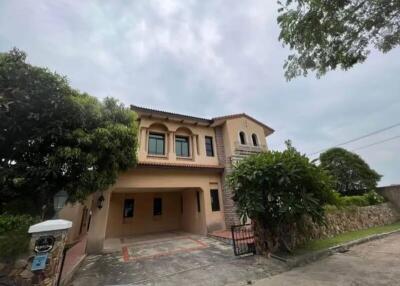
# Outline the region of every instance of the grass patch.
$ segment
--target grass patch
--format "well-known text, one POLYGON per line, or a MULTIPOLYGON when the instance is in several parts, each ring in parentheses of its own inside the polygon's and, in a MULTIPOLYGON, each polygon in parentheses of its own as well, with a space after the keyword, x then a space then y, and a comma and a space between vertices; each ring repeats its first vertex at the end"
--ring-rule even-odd
POLYGON ((310 241, 296 249, 294 253, 297 255, 312 251, 317 251, 348 242, 376 234, 380 234, 397 230, 400 230, 400 222, 396 222, 396 223, 388 225, 370 228, 362 230, 349 232, 337 235, 337 236, 330 238, 315 240, 310 241))

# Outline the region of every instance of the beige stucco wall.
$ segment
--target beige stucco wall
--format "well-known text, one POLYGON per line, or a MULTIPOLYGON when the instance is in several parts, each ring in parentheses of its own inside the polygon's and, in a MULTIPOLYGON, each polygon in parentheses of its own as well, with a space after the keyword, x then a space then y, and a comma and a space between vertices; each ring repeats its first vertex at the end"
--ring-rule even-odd
POLYGON ((210 171, 203 171, 195 170, 191 171, 187 170, 169 169, 155 169, 137 169, 121 174, 117 182, 114 186, 115 192, 126 191, 134 192, 138 190, 147 190, 149 191, 157 189, 161 191, 163 190, 174 189, 178 188, 183 190, 192 189, 197 189, 201 190, 203 195, 205 216, 206 217, 205 226, 203 230, 204 235, 208 229, 222 228, 224 227, 223 205, 221 191, 221 175, 218 173, 210 171), (212 212, 211 207, 210 189, 219 189, 220 204, 221 210, 217 212, 212 212))
POLYGON ((69 203, 60 211, 58 215, 60 219, 68 220, 72 222, 72 226, 68 233, 68 244, 78 239, 80 235, 86 234, 86 229, 87 217, 84 223, 85 228, 83 226, 82 231, 80 234, 80 227, 81 229, 83 211, 85 206, 89 209, 91 204, 92 198, 90 195, 83 204, 77 202, 73 204, 69 203))
MULTIPOLYGON (((205 216, 204 194, 201 190, 193 189, 188 190, 183 190, 152 192, 147 192, 143 190, 136 192, 116 193, 111 195, 109 214, 106 234, 106 238, 112 238, 123 237, 160 232, 176 230, 181 230, 192 233, 199 234, 205 234, 207 230, 204 228, 207 224, 205 216), (123 208, 124 200, 131 198, 135 200, 134 213, 134 218, 123 218, 123 208), (153 199, 157 197, 162 198, 162 216, 153 216, 153 199), (199 192, 200 198, 200 212, 198 212, 196 192, 199 192), (183 201, 183 208, 181 208, 181 197, 183 201)), ((221 219, 217 216, 211 216, 208 223, 212 224, 221 219)))
POLYGON ((140 133, 138 160, 144 162, 163 162, 189 164, 211 165, 216 166, 219 164, 215 146, 215 132, 214 128, 195 125, 155 119, 141 118, 139 127, 140 133), (166 152, 165 156, 159 156, 149 155, 147 151, 148 145, 148 133, 152 131, 165 134, 166 142, 166 152), (178 135, 189 136, 190 152, 190 158, 180 158, 176 156, 175 149, 175 136, 178 135), (214 156, 212 157, 206 156, 205 143, 205 136, 209 136, 213 138, 214 156))
POLYGON ((224 129, 223 130, 224 134, 224 138, 225 150, 227 156, 232 156, 234 153, 235 147, 240 141, 239 136, 239 132, 242 131, 246 134, 246 145, 253 146, 252 138, 251 137, 253 133, 257 135, 259 146, 267 151, 267 145, 265 133, 263 127, 252 120, 245 117, 241 117, 239 118, 228 119, 224 125, 224 129))
POLYGON ((141 192, 139 193, 120 193, 112 194, 111 198, 106 237, 122 237, 131 236, 136 234, 153 233, 181 229, 180 192, 148 192, 150 193, 141 192), (123 212, 124 200, 130 198, 134 199, 134 218, 123 218, 123 212), (153 200, 156 196, 162 199, 162 215, 158 216, 153 216, 153 200))
POLYGON ((182 192, 183 204, 183 210, 181 218, 181 229, 187 232, 199 234, 203 234, 205 230, 204 229, 205 222, 204 213, 204 200, 202 191, 198 190, 189 190, 182 192), (200 212, 198 212, 197 203, 196 192, 200 191, 200 212))

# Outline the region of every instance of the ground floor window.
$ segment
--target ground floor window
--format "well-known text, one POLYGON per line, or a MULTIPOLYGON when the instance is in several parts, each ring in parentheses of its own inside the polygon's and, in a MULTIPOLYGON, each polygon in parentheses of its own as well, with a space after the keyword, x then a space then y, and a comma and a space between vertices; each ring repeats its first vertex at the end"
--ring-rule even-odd
POLYGON ((197 209, 199 213, 201 211, 200 204, 200 193, 198 190, 196 193, 197 205, 197 209))
POLYGON ((212 211, 220 211, 220 207, 219 196, 218 189, 211 189, 210 192, 211 199, 211 203, 212 211))
POLYGON ((180 198, 180 202, 181 214, 183 214, 183 197, 181 194, 180 198))
POLYGON ((162 215, 162 199, 160 198, 154 198, 153 205, 153 215, 156 216, 162 215))
POLYGON ((125 199, 124 204, 124 214, 123 212, 124 218, 129 218, 133 217, 134 213, 134 199, 125 199))

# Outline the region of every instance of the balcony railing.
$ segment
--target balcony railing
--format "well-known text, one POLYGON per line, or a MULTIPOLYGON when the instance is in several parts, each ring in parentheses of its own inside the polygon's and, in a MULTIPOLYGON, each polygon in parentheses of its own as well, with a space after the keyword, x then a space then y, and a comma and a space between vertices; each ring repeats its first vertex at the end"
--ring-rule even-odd
POLYGON ((241 142, 235 141, 234 143, 235 151, 242 151, 250 153, 259 153, 265 151, 267 151, 267 146, 265 145, 254 146, 250 145, 243 145, 239 143, 241 142))

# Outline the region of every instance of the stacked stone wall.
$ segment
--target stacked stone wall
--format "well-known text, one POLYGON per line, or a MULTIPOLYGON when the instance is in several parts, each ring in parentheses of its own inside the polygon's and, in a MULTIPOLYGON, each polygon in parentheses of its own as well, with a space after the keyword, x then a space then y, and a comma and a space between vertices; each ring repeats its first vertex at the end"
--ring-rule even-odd
POLYGON ((326 211, 325 220, 325 225, 321 225, 314 223, 310 220, 306 220, 306 223, 300 227, 296 236, 296 244, 298 245, 303 243, 308 240, 317 239, 329 238, 345 232, 356 231, 378 226, 382 226, 396 222, 400 220, 400 213, 392 203, 383 203, 383 204, 361 207, 352 207, 330 210, 326 211))

